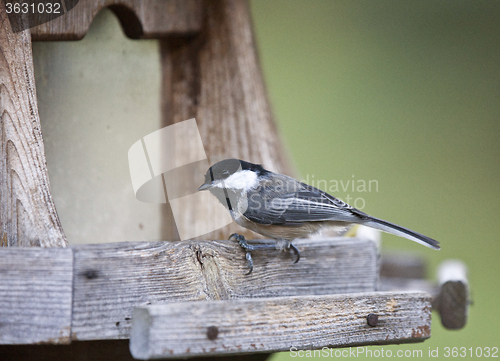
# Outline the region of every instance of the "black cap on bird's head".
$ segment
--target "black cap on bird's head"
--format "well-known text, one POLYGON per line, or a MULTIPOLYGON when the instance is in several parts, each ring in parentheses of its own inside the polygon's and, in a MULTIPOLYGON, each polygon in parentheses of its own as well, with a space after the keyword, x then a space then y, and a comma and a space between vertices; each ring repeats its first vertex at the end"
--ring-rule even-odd
POLYGON ((240 171, 245 170, 249 170, 255 172, 259 176, 260 176, 270 172, 266 170, 259 164, 255 164, 247 162, 242 160, 234 159, 225 159, 211 166, 207 171, 205 175, 205 181, 198 189, 199 191, 209 189, 224 180, 228 178, 232 175, 240 171))

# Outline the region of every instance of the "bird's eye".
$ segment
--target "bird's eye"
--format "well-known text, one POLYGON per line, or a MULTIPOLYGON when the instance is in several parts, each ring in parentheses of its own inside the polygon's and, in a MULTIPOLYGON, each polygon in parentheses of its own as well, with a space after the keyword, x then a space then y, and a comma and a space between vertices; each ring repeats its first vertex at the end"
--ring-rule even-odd
POLYGON ((229 171, 225 170, 224 170, 221 172, 222 176, 227 177, 229 176, 229 171))

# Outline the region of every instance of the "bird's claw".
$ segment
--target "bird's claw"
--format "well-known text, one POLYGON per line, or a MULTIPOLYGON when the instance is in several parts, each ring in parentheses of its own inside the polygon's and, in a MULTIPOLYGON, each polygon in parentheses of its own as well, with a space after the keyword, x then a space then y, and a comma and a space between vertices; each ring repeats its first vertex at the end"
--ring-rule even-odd
POLYGON ((230 235, 229 240, 235 240, 239 243, 240 247, 244 249, 246 252, 246 256, 247 264, 249 268, 249 272, 245 275, 250 275, 253 271, 253 260, 251 255, 251 251, 254 250, 252 246, 247 243, 245 237, 239 234, 235 233, 234 233, 230 235))
POLYGON ((298 249, 292 244, 290 242, 290 247, 295 254, 297 258, 296 259, 294 263, 294 264, 298 262, 300 259, 300 253, 298 249))
POLYGON ((236 240, 242 248, 248 252, 248 251, 252 251, 255 250, 255 247, 248 244, 244 236, 241 235, 236 233, 233 233, 229 238, 229 240, 236 240))
POLYGON ((253 271, 253 262, 252 257, 250 252, 246 252, 246 256, 247 262, 249 268, 249 272, 245 274, 247 275, 250 275, 253 271))

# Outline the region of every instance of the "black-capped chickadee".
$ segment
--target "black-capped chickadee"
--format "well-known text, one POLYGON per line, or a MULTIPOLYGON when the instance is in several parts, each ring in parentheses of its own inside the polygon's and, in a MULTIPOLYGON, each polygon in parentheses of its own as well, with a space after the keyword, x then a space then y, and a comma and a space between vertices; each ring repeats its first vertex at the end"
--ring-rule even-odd
POLYGON ((236 159, 226 159, 215 164, 206 171, 205 180, 198 190, 210 190, 229 211, 236 223, 259 234, 278 240, 276 244, 249 245, 242 235, 231 234, 230 239, 236 239, 246 252, 246 257, 251 273, 253 269, 253 262, 251 256, 251 252, 258 249, 292 249, 297 255, 296 263, 300 257, 298 250, 290 243, 294 239, 309 236, 326 227, 345 227, 354 224, 359 224, 409 239, 434 249, 440 249, 438 242, 426 236, 398 225, 371 216, 316 188, 298 181, 288 176, 271 172, 259 165, 236 159))

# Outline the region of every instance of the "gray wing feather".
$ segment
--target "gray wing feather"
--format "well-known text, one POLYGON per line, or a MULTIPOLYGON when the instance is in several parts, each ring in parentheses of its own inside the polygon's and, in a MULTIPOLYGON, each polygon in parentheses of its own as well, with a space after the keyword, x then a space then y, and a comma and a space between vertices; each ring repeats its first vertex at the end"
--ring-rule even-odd
POLYGON ((305 222, 324 221, 358 222, 369 216, 342 201, 316 188, 297 181, 293 178, 282 175, 274 174, 271 179, 263 183, 259 188, 247 192, 248 207, 243 214, 246 218, 254 222, 265 225, 300 225, 305 222))

